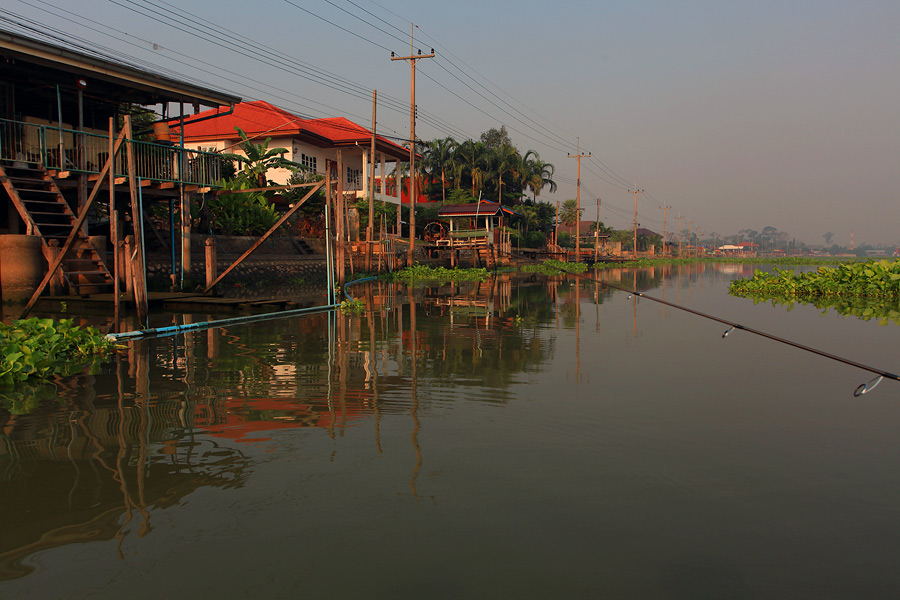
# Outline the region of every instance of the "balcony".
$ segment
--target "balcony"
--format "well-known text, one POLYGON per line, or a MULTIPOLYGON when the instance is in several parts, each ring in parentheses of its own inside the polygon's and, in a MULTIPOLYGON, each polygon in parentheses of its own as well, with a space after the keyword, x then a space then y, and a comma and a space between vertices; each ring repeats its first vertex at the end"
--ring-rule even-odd
MULTIPOLYGON (((109 136, 105 135, 19 121, 0 119, 0 160, 24 163, 60 173, 98 175, 109 157, 109 136)), ((218 182, 221 178, 221 157, 217 154, 195 150, 186 149, 171 144, 147 142, 134 140, 129 142, 132 146, 136 168, 136 175, 139 179, 159 183, 171 183, 202 187, 218 187, 218 182)), ((116 177, 127 177, 127 154, 123 146, 114 160, 114 172, 116 177)))

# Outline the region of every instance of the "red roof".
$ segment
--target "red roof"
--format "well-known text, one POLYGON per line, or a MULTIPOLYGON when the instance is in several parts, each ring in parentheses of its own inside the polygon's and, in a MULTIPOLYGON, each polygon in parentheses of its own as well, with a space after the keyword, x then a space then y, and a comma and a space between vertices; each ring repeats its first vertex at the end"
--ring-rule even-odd
MULTIPOLYGON (((229 115, 225 109, 213 109, 201 112, 186 119, 184 126, 185 141, 190 142, 221 140, 239 140, 240 136, 234 128, 238 127, 250 136, 285 137, 296 137, 320 147, 333 146, 337 147, 363 145, 368 148, 371 141, 371 131, 343 117, 320 119, 306 119, 263 101, 237 103, 229 115)), ((391 157, 401 159, 408 156, 407 149, 376 134, 376 149, 391 157)))

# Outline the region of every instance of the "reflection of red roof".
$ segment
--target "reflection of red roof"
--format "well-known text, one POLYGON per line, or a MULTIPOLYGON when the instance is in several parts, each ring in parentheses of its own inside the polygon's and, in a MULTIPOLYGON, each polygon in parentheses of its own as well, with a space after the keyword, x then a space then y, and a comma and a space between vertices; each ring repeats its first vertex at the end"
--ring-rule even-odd
MULTIPOLYGON (((302 403, 295 399, 265 398, 226 398, 225 403, 225 417, 223 423, 220 417, 215 423, 205 427, 206 432, 213 436, 227 438, 243 442, 254 442, 267 441, 269 437, 249 437, 254 433, 305 427, 325 428, 345 426, 370 414, 372 410, 366 406, 367 396, 349 395, 340 401, 335 399, 330 404, 326 398, 302 403)), ((197 424, 203 426, 205 407, 198 407, 197 424)))
MULTIPOLYGON (((371 131, 343 117, 320 119, 307 119, 296 115, 263 101, 253 101, 236 104, 232 113, 226 114, 225 109, 213 109, 201 112, 186 119, 184 127, 185 141, 192 142, 241 139, 234 127, 239 127, 251 137, 296 137, 316 146, 354 146, 365 143, 367 149, 371 140, 371 131), (221 113, 221 117, 209 118, 221 113)), ((376 149, 386 153, 389 157, 402 159, 408 156, 408 150, 376 134, 376 149)), ((178 131, 177 124, 172 130, 178 131)))

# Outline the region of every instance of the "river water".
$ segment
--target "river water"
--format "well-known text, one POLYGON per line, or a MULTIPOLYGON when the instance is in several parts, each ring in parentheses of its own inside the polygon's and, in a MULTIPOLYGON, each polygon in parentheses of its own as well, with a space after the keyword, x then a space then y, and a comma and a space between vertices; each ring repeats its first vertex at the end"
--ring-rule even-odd
MULTIPOLYGON (((68 598, 192 599, 269 598, 889 598, 900 592, 900 454, 897 450, 900 386, 888 380, 858 399, 852 393, 871 373, 739 330, 723 338, 727 326, 590 281, 522 274, 501 276, 485 283, 408 288, 380 284, 355 289, 371 310, 360 315, 326 314, 268 321, 134 342, 99 373, 68 378, 32 390, 28 414, 0 414, 0 598, 68 598)), ((880 324, 806 306, 787 307, 729 297, 726 289, 733 278, 752 274, 752 267, 716 264, 602 272, 601 277, 615 284, 896 373, 900 333, 895 323, 880 324)))

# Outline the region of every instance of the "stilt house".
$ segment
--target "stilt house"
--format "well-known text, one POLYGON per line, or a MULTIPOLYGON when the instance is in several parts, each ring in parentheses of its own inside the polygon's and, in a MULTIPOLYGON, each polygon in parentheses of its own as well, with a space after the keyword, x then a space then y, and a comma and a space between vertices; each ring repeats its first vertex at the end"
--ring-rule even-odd
POLYGON ((202 106, 215 108, 209 118, 229 113, 240 98, 122 64, 99 54, 89 54, 6 31, 0 33, 0 192, 0 235, 23 234, 39 238, 41 250, 47 257, 77 229, 70 250, 61 264, 63 286, 77 294, 90 290, 112 291, 112 276, 106 262, 106 245, 91 245, 88 233, 111 238, 110 222, 116 224, 117 237, 135 233, 135 223, 155 205, 161 207, 169 219, 168 235, 155 232, 158 242, 172 247, 173 264, 180 250, 182 268, 188 268, 190 260, 189 219, 180 219, 180 215, 190 215, 190 206, 197 196, 210 190, 220 178, 220 162, 215 154, 185 148, 180 139, 173 139, 157 125, 158 136, 147 141, 140 135, 122 143, 111 164, 113 173, 97 184, 112 149, 110 119, 114 125, 112 135, 117 136, 118 120, 126 105, 157 106, 176 115, 166 121, 173 124, 183 121, 185 106, 199 113, 202 106), (86 219, 79 219, 93 191, 95 198, 86 219), (141 199, 138 210, 131 209, 135 196, 141 199), (133 168, 128 168, 129 149, 133 168))

